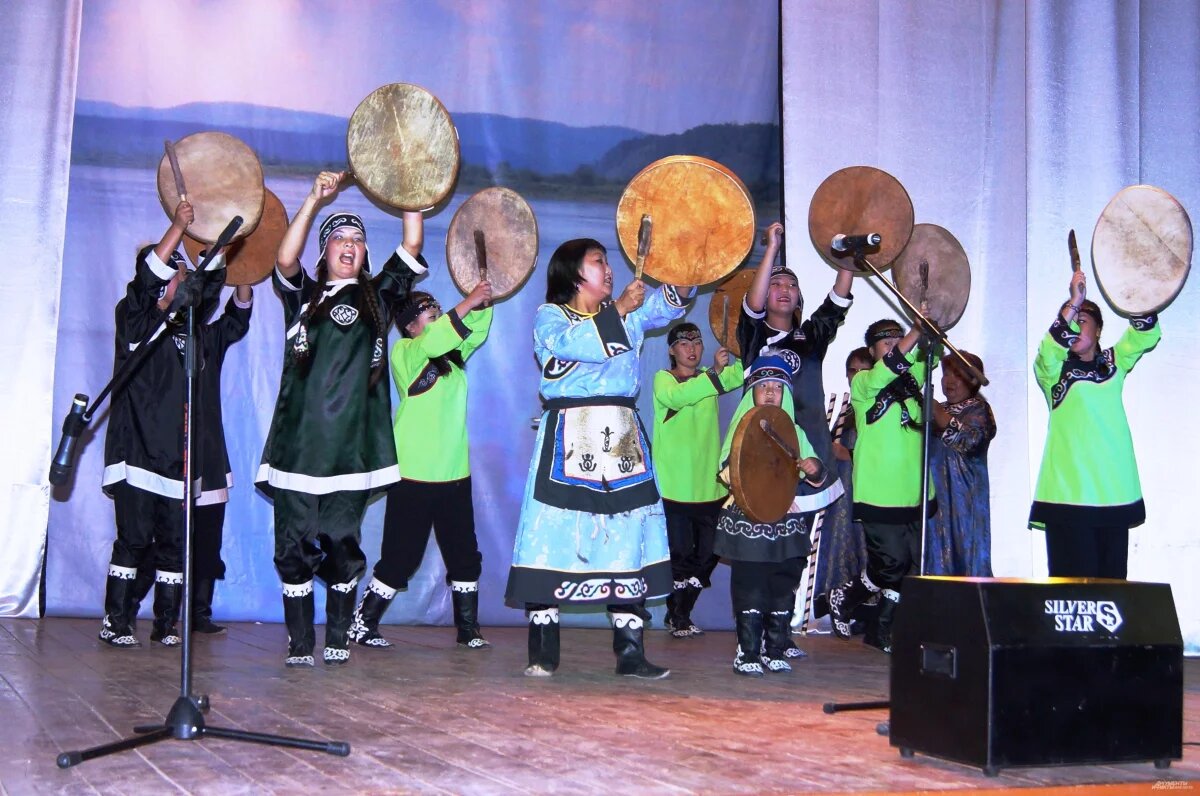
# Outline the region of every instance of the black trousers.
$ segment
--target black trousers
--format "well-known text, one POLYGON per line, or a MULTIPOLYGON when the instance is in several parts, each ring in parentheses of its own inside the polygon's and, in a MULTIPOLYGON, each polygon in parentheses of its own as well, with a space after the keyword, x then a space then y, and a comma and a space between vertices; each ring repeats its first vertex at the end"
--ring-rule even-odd
POLYGON ((328 585, 347 583, 361 577, 366 567, 366 559, 361 547, 361 525, 369 494, 366 490, 335 492, 319 496, 277 488, 274 499, 275 545, 274 563, 283 583, 292 585, 305 583, 318 576, 328 585))
POLYGON ((717 520, 723 500, 700 503, 684 503, 663 499, 673 579, 678 583, 695 576, 706 589, 711 585, 710 578, 719 561, 713 550, 717 520))
POLYGON ((730 573, 731 603, 735 614, 750 610, 757 610, 765 614, 774 611, 793 610, 796 586, 799 581, 804 565, 804 558, 792 558, 779 562, 753 562, 734 560, 729 561, 730 573))
POLYGON ((475 582, 481 577, 482 563, 475 530, 471 477, 448 482, 424 482, 403 479, 388 489, 380 557, 374 569, 374 576, 389 587, 402 591, 421 565, 432 528, 450 581, 475 582))
MULTIPOLYGON (((193 521, 192 580, 223 580, 225 576, 225 565, 220 555, 223 537, 223 528, 226 504, 219 503, 193 507, 193 521)), ((151 580, 155 568, 154 553, 152 552, 145 557, 139 569, 144 572, 148 570, 151 580)))
POLYGON ((1126 579, 1128 557, 1129 529, 1124 527, 1080 527, 1049 524, 1045 527, 1049 577, 1082 577, 1126 579))
POLYGON ((868 555, 867 576, 878 588, 899 591, 904 577, 918 572, 921 559, 920 545, 921 541, 919 521, 896 524, 862 521, 868 555))
POLYGON ((182 500, 166 497, 132 486, 123 480, 110 487, 114 503, 117 535, 113 545, 111 563, 117 566, 137 569, 148 563, 165 572, 182 573, 182 560, 184 517, 182 500))

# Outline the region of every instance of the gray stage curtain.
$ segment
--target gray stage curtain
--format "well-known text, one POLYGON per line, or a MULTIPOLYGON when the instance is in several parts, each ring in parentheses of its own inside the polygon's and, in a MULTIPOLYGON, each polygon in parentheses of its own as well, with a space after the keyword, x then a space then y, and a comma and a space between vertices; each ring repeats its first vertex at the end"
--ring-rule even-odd
MULTIPOLYGON (((912 198, 916 221, 940 224, 959 238, 971 261, 972 296, 951 340, 983 356, 992 384, 984 390, 996 413, 1000 433, 991 448, 993 566, 997 576, 1045 576, 1044 535, 1025 528, 1044 443, 1047 408, 1030 370, 1037 345, 1068 291, 1067 229, 1076 229, 1087 272, 1090 235, 1105 204, 1121 187, 1144 182, 1166 189, 1194 214, 1200 211, 1200 54, 1200 5, 1190 0, 1139 3, 1124 0, 1031 3, 942 0, 902 3, 827 1, 783 4, 785 198, 789 228, 805 231, 810 199, 822 180, 837 169, 856 164, 876 165, 898 178, 912 198)), ((1127 383, 1125 398, 1137 452, 1149 520, 1131 534, 1130 579, 1171 582, 1189 651, 1200 649, 1200 591, 1192 575, 1200 566, 1191 498, 1196 478, 1190 459, 1200 435, 1185 408, 1200 379, 1193 353, 1200 328, 1194 278, 1162 318, 1165 339, 1141 362, 1127 383)), ((844 358, 871 320, 899 314, 879 287, 857 282, 855 306, 826 364, 826 388, 844 389, 844 358)), ((800 267, 811 301, 831 278, 802 232, 788 237, 788 261, 800 267)), ((1110 313, 1106 344, 1116 341, 1124 321, 1110 313)), ((1101 301, 1094 277, 1090 295, 1101 301)))
POLYGON ((0 200, 0 221, 6 252, 5 268, 0 272, 0 294, 5 297, 6 311, 0 315, 0 360, 3 364, 0 385, 0 436, 4 449, 0 465, 0 616, 37 616, 40 574, 45 551, 49 495, 47 469, 58 416, 68 408, 53 406, 52 395, 59 298, 81 5, 79 0, 46 3, 33 0, 5 3, 5 23, 0 26, 0 170, 4 177, 0 200))

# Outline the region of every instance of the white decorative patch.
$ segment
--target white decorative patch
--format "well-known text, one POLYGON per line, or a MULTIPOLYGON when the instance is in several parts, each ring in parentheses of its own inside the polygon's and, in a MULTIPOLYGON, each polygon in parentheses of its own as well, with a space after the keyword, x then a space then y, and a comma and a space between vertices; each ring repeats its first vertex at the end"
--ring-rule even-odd
POLYGON ((787 363, 793 374, 793 379, 801 373, 802 365, 802 361, 800 356, 795 352, 789 349, 780 349, 775 352, 787 363))
POLYGON ((629 613, 615 613, 611 615, 614 628, 629 628, 634 630, 641 629, 644 623, 641 617, 635 614, 629 613))
POLYGON ((547 625, 551 623, 559 624, 559 608, 550 608, 545 610, 531 611, 529 615, 530 624, 537 625, 547 625))
POLYGON ((347 304, 339 304, 330 311, 330 316, 335 322, 344 327, 350 326, 357 320, 359 313, 357 309, 347 304))
POLYGON ((312 655, 305 655, 303 656, 290 656, 285 659, 285 666, 291 667, 306 666, 310 667, 316 665, 312 655))
POLYGON ((377 578, 373 578, 366 589, 385 599, 390 600, 394 598, 397 590, 385 584, 377 578))
POLYGON ((108 575, 123 580, 135 580, 137 573, 136 568, 123 567, 114 564, 110 564, 108 575))
POLYGON ((333 584, 328 588, 341 593, 352 593, 355 591, 358 581, 357 577, 350 582, 333 584))
POLYGON ((328 664, 337 663, 339 664, 348 661, 350 657, 350 653, 349 649, 345 649, 325 647, 323 651, 323 660, 328 664))
POLYGON ((313 583, 311 580, 301 584, 283 584, 283 597, 302 597, 313 593, 313 583))
POLYGON ((155 582, 170 585, 182 584, 183 580, 182 573, 161 571, 156 569, 155 578, 155 582))
POLYGON ((450 587, 453 592, 468 593, 478 592, 478 582, 469 582, 451 581, 450 587))

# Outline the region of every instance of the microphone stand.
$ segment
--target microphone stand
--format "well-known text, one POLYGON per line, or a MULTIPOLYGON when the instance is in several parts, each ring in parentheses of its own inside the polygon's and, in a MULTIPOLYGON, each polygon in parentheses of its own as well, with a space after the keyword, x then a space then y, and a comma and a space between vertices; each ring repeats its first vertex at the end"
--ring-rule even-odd
MULTIPOLYGON (((879 269, 866 258, 862 248, 854 248, 853 260, 860 270, 871 272, 903 303, 913 319, 923 327, 924 333, 921 342, 925 347, 925 370, 923 382, 922 409, 922 462, 920 500, 920 512, 921 534, 919 573, 924 576, 927 526, 929 518, 929 466, 931 454, 931 423, 933 407, 932 378, 935 350, 940 344, 955 355, 962 366, 985 386, 988 382, 984 375, 975 368, 948 339, 944 331, 904 295, 895 284, 882 275, 879 269)), ((878 700, 846 703, 828 702, 823 704, 823 712, 828 713, 883 709, 890 709, 890 700, 878 700)), ((888 722, 882 722, 875 727, 878 734, 887 736, 889 732, 888 722)))
POLYGON ((206 725, 204 715, 210 708, 208 695, 192 695, 191 618, 192 595, 191 582, 194 482, 191 474, 195 448, 193 430, 197 361, 196 310, 202 295, 200 276, 213 258, 229 241, 242 222, 237 216, 221 235, 193 274, 177 290, 175 297, 160 323, 143 339, 136 356, 130 357, 82 417, 85 426, 101 399, 125 385, 147 358, 147 351, 160 343, 172 313, 179 309, 186 313, 184 366, 185 374, 185 402, 183 414, 183 437, 184 531, 182 605, 182 642, 180 692, 162 724, 140 725, 134 727, 134 736, 83 750, 62 752, 55 760, 59 768, 65 769, 91 759, 133 749, 170 738, 181 740, 197 740, 207 735, 241 741, 324 752, 347 757, 351 751, 348 743, 320 741, 265 734, 206 725))

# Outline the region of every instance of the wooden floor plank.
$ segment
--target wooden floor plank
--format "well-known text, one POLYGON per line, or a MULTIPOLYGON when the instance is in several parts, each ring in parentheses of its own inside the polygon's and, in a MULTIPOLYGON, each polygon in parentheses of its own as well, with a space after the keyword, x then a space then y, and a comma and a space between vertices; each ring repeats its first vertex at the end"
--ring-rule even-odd
MULTIPOLYGON (((1049 788, 1096 784, 1098 792, 1200 787, 1200 762, 1193 746, 1166 772, 1145 763, 1005 770, 993 779, 972 768, 920 755, 906 761, 874 730, 887 711, 823 713, 823 702, 885 699, 888 683, 888 658, 857 643, 813 636, 800 642, 811 654, 790 673, 751 680, 732 673, 733 636, 719 632, 680 642, 657 630, 646 634, 649 658, 674 670, 667 680, 645 682, 616 677, 609 631, 564 628, 561 669, 553 678, 524 678, 525 629, 488 629, 493 648, 479 652, 457 648, 448 628, 386 627, 392 650, 355 649, 347 666, 292 670, 282 667, 287 632, 278 624, 236 623, 225 636, 197 639, 193 646, 193 693, 209 695, 206 725, 328 741, 347 741, 353 746, 350 758, 208 737, 193 741, 169 740, 58 770, 55 755, 128 737, 137 723, 161 723, 180 693, 179 651, 151 644, 135 650, 113 650, 96 641, 96 620, 50 619, 38 621, 0 619, 0 793, 223 793, 366 792, 452 794, 570 793, 575 794, 842 793, 1017 789, 1030 793, 1049 788)), ((1200 660, 1185 663, 1185 739, 1200 736, 1200 660)))

